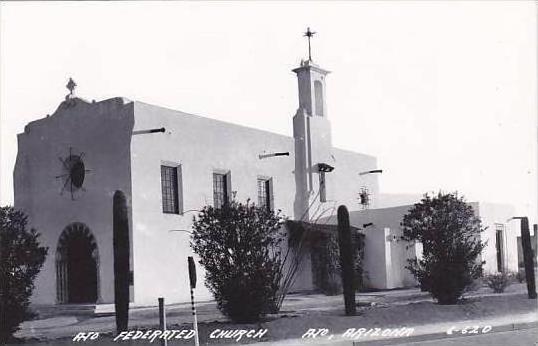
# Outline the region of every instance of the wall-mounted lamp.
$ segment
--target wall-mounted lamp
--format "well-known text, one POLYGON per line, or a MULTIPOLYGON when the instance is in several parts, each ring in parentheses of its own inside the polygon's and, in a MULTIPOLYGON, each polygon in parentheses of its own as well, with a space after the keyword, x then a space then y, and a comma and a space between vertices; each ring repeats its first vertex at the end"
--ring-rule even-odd
POLYGON ((258 155, 259 157, 259 159, 263 159, 271 157, 282 156, 289 156, 289 152, 275 152, 277 153, 262 154, 258 155))
POLYGON ((165 132, 165 128, 163 127, 159 128, 145 130, 141 130, 133 131, 133 135, 142 134, 159 133, 163 133, 165 132))
POLYGON ((386 241, 389 242, 397 242, 399 241, 396 235, 392 234, 392 235, 390 234, 386 236, 386 241))
POLYGON ((375 173, 381 173, 384 171, 381 169, 375 169, 377 170, 372 170, 361 172, 358 174, 362 176, 363 175, 375 173))
POLYGON ((319 172, 327 172, 325 173, 332 172, 334 169, 334 167, 328 164, 324 163, 318 163, 318 168, 319 172))
POLYGON ((192 232, 187 230, 183 230, 179 229, 181 230, 170 230, 167 232, 182 232, 191 234, 192 232))
POLYGON ((182 216, 183 216, 187 213, 196 212, 201 212, 201 210, 194 209, 190 209, 185 211, 184 211, 180 213, 178 214, 182 216))

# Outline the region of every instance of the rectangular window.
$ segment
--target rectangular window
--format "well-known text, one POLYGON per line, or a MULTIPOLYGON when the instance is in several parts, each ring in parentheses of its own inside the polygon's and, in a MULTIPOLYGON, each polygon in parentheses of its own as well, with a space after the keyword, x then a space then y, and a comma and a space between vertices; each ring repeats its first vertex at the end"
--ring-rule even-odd
POLYGON ((161 176, 162 198, 162 203, 163 213, 168 213, 179 214, 180 210, 179 202, 178 175, 178 171, 179 167, 161 165, 161 176))
POLYGON ((213 181, 214 203, 214 208, 221 208, 224 204, 229 202, 230 176, 227 174, 213 173, 213 181))
POLYGON ((273 198, 272 183, 272 179, 258 178, 257 182, 258 194, 258 206, 266 208, 269 210, 273 210, 273 198))
POLYGON ((325 172, 321 171, 320 173, 319 171, 319 190, 320 202, 325 202, 327 201, 326 196, 326 187, 325 172))
POLYGON ((495 224, 496 232, 496 246, 497 264, 497 268, 498 272, 503 272, 504 270, 504 225, 502 224, 495 224))

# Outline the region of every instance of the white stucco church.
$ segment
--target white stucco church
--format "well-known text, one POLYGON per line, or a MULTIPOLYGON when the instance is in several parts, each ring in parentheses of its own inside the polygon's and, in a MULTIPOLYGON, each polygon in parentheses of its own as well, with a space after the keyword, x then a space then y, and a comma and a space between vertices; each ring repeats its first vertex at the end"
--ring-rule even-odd
MULTIPOLYGON (((336 148, 332 146, 330 115, 325 97, 329 72, 308 59, 294 69, 298 82, 298 110, 290 115, 293 138, 257 129, 232 124, 119 97, 91 103, 73 95, 74 83, 68 85, 71 92, 51 115, 28 124, 18 138, 18 153, 14 173, 15 207, 28 213, 30 225, 40 231, 42 243, 49 247, 49 254, 36 283, 33 302, 41 304, 92 303, 112 303, 114 299, 112 230, 112 197, 117 190, 122 191, 129 201, 131 290, 131 299, 134 305, 154 305, 158 297, 166 297, 168 302, 189 301, 187 256, 193 255, 189 245, 189 231, 194 213, 205 205, 220 205, 234 194, 240 202, 249 199, 270 209, 279 209, 292 220, 335 222, 336 207, 343 204, 351 211, 351 223, 358 228, 367 223, 372 225, 365 230, 365 268, 369 275, 367 285, 381 289, 416 285, 415 281, 405 269, 405 259, 421 252, 417 246, 407 249, 397 239, 401 217, 410 206, 391 208, 380 202, 378 165, 375 157, 336 148), (363 191, 362 205, 358 195, 363 191)), ((517 260, 515 234, 502 218, 511 213, 510 209, 502 208, 488 217, 488 222, 503 232, 502 249, 495 247, 495 233, 491 234, 487 263, 496 269, 499 252, 504 265, 514 269, 513 257, 517 260)), ((302 265, 295 290, 316 289, 308 257, 302 265)), ((210 293, 201 283, 196 290, 198 299, 211 299, 210 293)))

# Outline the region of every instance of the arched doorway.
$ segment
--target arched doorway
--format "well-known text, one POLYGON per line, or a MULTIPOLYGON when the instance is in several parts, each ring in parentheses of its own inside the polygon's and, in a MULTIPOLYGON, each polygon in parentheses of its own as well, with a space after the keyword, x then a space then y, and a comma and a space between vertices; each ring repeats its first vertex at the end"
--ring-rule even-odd
POLYGON ((72 223, 66 227, 60 236, 58 243, 56 255, 57 287, 57 301, 60 303, 71 303, 75 304, 86 303, 95 303, 98 298, 98 270, 99 260, 97 244, 93 235, 87 226, 81 223, 72 223))

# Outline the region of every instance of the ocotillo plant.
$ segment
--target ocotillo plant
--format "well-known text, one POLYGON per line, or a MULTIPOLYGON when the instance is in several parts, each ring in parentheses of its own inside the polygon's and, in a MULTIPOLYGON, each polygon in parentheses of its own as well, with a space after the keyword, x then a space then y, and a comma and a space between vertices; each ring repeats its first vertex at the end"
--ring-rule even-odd
POLYGON ((125 331, 128 327, 129 295, 129 254, 130 250, 129 239, 129 231, 127 201, 124 193, 120 191, 116 191, 113 197, 113 244, 114 266, 115 310, 117 332, 125 331))
POLYGON ((353 247, 349 218, 349 214, 347 209, 344 205, 340 205, 337 212, 338 228, 338 239, 340 254, 340 260, 345 309, 346 315, 356 315, 356 308, 354 284, 354 270, 353 247))

